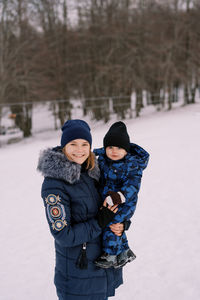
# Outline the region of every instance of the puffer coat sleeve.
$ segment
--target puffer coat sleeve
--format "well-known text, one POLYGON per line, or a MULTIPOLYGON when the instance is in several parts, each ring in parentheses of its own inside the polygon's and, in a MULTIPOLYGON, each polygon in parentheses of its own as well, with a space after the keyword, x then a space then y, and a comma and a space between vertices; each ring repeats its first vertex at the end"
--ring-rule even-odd
POLYGON ((63 246, 67 247, 71 247, 79 245, 89 241, 95 238, 101 234, 101 229, 98 224, 96 219, 94 216, 86 220, 86 216, 76 223, 76 220, 72 219, 71 212, 71 200, 69 194, 67 194, 64 185, 61 181, 51 178, 46 178, 44 181, 42 191, 42 197, 44 201, 45 208, 47 220, 48 221, 51 233, 58 243, 63 246), (63 214, 63 218, 62 222, 64 222, 64 228, 60 230, 54 228, 54 224, 55 218, 52 214, 52 210, 53 206, 49 205, 47 201, 49 195, 53 195, 60 198, 58 199, 60 200, 57 204, 63 214))
POLYGON ((147 167, 149 160, 149 153, 143 149, 143 148, 138 145, 134 144, 131 144, 131 151, 129 155, 127 157, 126 166, 126 170, 125 172, 122 176, 121 180, 123 184, 120 190, 123 194, 124 195, 126 200, 124 204, 119 208, 118 216, 115 216, 115 221, 120 222, 124 220, 128 220, 131 218, 135 211, 138 199, 138 193, 140 189, 142 176, 143 174, 143 170, 147 167))
POLYGON ((113 223, 118 222, 123 222, 124 220, 128 220, 131 218, 135 211, 137 203, 138 197, 138 193, 140 189, 141 182, 142 176, 142 169, 138 166, 136 166, 136 167, 128 171, 126 175, 125 176, 126 179, 123 181, 123 185, 120 190, 124 196, 126 200, 124 204, 120 206, 117 214, 114 218, 113 223))

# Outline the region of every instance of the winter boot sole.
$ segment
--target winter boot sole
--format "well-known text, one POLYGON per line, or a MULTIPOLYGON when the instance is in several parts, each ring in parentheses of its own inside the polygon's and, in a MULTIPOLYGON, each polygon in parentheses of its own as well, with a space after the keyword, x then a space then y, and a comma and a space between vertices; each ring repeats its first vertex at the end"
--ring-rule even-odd
POLYGON ((106 264, 108 265, 102 263, 102 264, 98 262, 94 262, 94 264, 98 267, 106 269, 113 267, 115 268, 116 266, 116 264, 112 264, 110 265, 106 264))
POLYGON ((137 256, 134 256, 130 257, 123 263, 119 265, 114 265, 114 268, 117 269, 124 267, 128 262, 132 262, 136 257, 137 256))

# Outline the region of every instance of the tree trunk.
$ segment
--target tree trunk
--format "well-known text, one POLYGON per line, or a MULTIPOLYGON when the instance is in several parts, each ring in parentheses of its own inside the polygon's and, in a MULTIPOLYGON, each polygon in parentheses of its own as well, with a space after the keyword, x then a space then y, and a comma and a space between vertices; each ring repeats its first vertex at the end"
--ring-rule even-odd
POLYGON ((136 100, 135 107, 136 113, 136 117, 139 117, 140 116, 140 112, 143 105, 143 96, 142 91, 141 89, 137 89, 136 92, 136 100))
POLYGON ((32 135, 31 128, 32 130, 32 104, 23 104, 25 105, 20 105, 12 106, 10 107, 12 112, 12 113, 16 114, 15 123, 15 124, 23 133, 24 138, 28 137, 32 135))
POLYGON ((185 84, 184 89, 184 105, 185 105, 189 104, 190 100, 189 102, 189 95, 188 88, 187 84, 185 84))

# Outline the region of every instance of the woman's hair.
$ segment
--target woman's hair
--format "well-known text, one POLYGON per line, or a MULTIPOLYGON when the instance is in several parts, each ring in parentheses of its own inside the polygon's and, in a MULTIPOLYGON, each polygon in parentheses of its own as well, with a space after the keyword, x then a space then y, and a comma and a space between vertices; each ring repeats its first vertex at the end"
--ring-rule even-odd
POLYGON ((94 153, 90 150, 89 156, 86 161, 86 169, 92 170, 95 166, 95 157, 94 153))

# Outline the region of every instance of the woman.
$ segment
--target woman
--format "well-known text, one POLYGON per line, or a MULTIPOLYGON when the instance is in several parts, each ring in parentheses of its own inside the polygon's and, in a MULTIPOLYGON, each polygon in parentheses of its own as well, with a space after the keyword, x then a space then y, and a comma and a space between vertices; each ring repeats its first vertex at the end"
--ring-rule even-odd
MULTIPOLYGON (((48 149, 42 152, 39 159, 38 169, 45 177, 42 187, 42 196, 45 207, 47 220, 49 224, 50 230, 55 240, 56 260, 54 283, 55 283, 58 297, 61 300, 103 300, 115 294, 115 290, 122 282, 122 271, 113 269, 104 270, 95 266, 93 262, 101 253, 101 236, 102 230, 113 218, 117 209, 116 206, 100 209, 101 201, 96 185, 100 173, 91 149, 92 138, 88 124, 82 120, 68 120, 62 128, 61 147, 57 147, 53 149, 48 149)), ((116 224, 111 228, 118 236, 123 232, 123 225, 116 224)))

